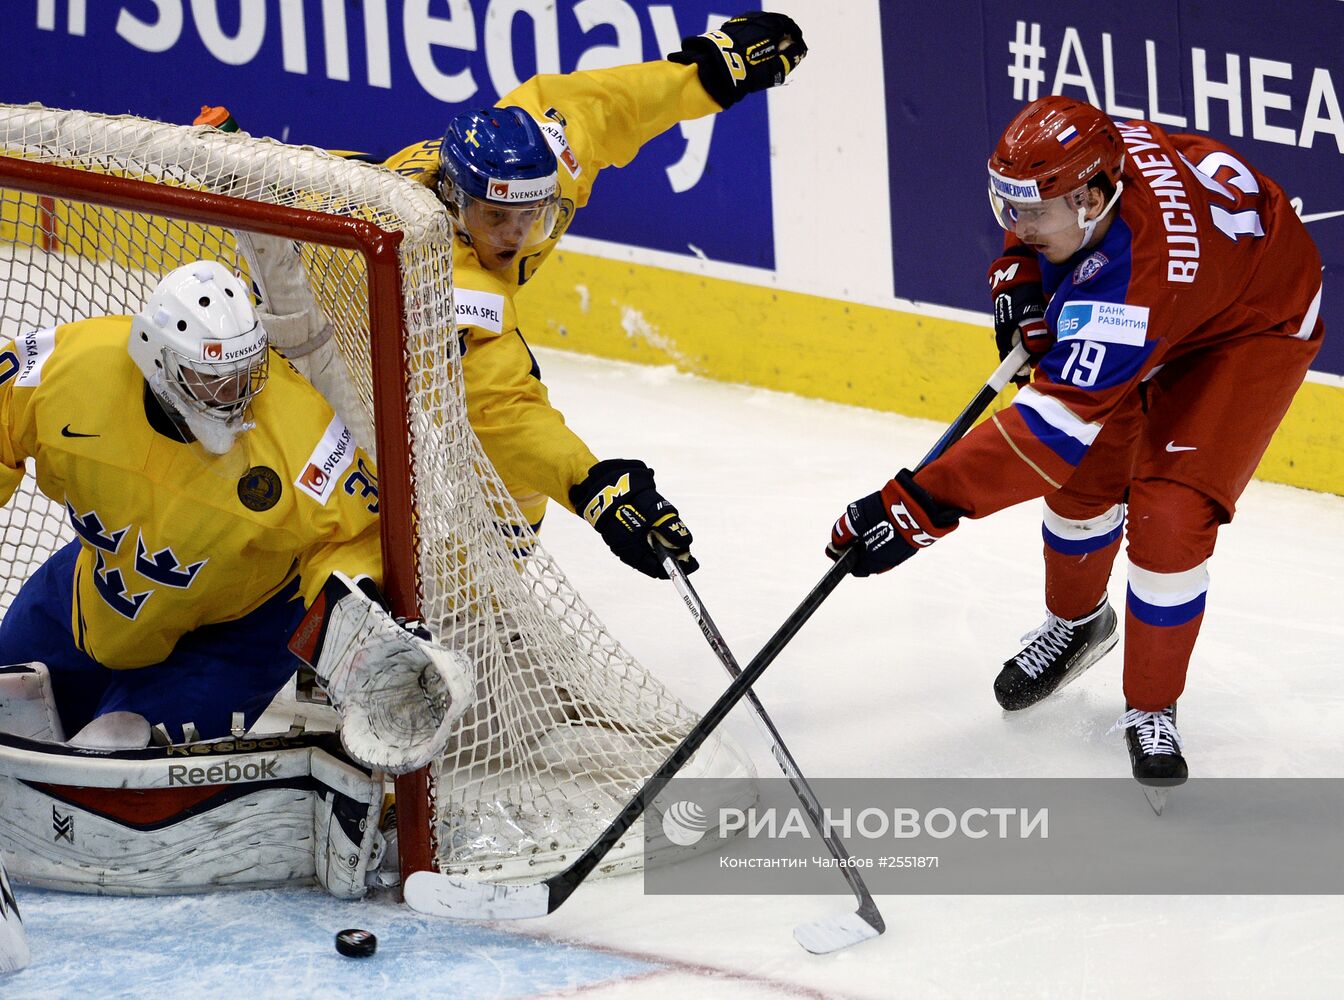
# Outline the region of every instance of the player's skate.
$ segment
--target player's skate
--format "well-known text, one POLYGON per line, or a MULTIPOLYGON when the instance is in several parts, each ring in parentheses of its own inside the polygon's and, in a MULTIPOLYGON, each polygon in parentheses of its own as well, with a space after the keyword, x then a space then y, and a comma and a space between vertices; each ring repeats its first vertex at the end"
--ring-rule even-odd
POLYGON ((1160 712, 1148 712, 1128 707, 1111 731, 1124 728, 1134 778, 1144 787, 1145 796, 1156 813, 1161 814, 1171 788, 1184 783, 1188 776, 1187 764, 1182 754, 1183 742, 1176 725, 1176 705, 1175 703, 1160 712))
POLYGON ((1118 640, 1117 617, 1104 597, 1099 606, 1086 616, 1075 620, 1066 620, 1049 613, 1043 625, 1021 638, 1026 647, 1005 663, 994 683, 995 697, 1004 710, 1015 711, 1029 707, 1075 679, 1116 645, 1118 640))

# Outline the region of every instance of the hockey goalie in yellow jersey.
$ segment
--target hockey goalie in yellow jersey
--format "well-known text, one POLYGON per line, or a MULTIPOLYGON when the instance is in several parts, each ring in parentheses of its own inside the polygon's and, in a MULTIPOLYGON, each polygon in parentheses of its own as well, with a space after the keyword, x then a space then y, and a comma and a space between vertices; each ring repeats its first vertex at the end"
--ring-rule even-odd
POLYGON ((359 897, 382 852, 383 773, 401 773, 423 765, 442 750, 475 689, 467 657, 435 646, 422 628, 392 619, 382 606, 377 478, 372 461, 322 396, 272 347, 246 285, 219 263, 201 260, 167 273, 137 315, 88 318, 20 334, 0 347, 0 498, 8 503, 31 461, 39 490, 64 507, 75 538, 55 551, 24 584, 0 623, 0 773, 31 780, 0 783, 0 837, 17 876, 40 884, 102 892, 196 891, 230 885, 282 884, 314 878, 338 896, 359 897), (329 735, 246 739, 245 735, 304 660, 313 667, 339 718, 340 748, 329 735), (63 835, 36 843, 23 832, 46 815, 66 816, 63 835), (228 789, 206 801, 174 799, 178 784, 228 789), (89 802, 85 787, 122 790, 89 802), (213 765, 192 769, 181 757, 213 765))
MULTIPOLYGON (((601 170, 630 163, 641 146, 677 123, 719 112, 751 94, 783 83, 808 52, 798 24, 782 13, 753 12, 729 19, 717 30, 684 39, 683 48, 666 59, 600 70, 532 77, 489 108, 465 110, 451 118, 443 134, 397 152, 383 165, 436 190, 458 224, 453 259, 456 314, 470 424, 528 523, 539 528, 549 498, 586 518, 623 562, 652 577, 667 576, 648 540, 654 534, 692 571, 697 565, 690 552, 692 537, 675 507, 658 492, 653 470, 640 460, 598 459, 551 404, 538 366, 519 328, 514 301, 521 288, 545 261, 579 209, 586 205, 601 170)), ((304 308, 303 278, 281 241, 252 235, 240 239, 271 310, 284 317, 273 329, 286 356, 309 358, 300 363, 340 412, 346 391, 311 373, 328 362, 307 356, 323 347, 324 324, 304 308)), ((204 108, 197 125, 232 122, 223 108, 204 108)))
POLYGON ((366 765, 394 772, 417 767, 442 746, 469 683, 463 663, 396 625, 376 598, 381 575, 376 476, 372 463, 328 404, 285 360, 272 352, 245 284, 220 264, 203 260, 168 273, 136 316, 97 317, 24 333, 0 348, 0 492, 7 503, 31 458, 41 492, 64 506, 76 538, 56 551, 23 586, 0 626, 0 664, 41 663, 46 667, 62 728, 76 745, 108 749, 145 747, 156 730, 162 743, 242 735, 300 664, 288 645, 311 659, 342 717, 347 750, 366 765), (395 734, 379 732, 376 720, 391 706, 405 727, 395 734))

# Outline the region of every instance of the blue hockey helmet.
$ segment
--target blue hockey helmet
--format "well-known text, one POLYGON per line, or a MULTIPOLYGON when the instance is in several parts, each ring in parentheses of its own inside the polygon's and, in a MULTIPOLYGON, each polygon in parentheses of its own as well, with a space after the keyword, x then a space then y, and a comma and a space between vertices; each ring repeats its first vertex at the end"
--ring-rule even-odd
POLYGON ((467 110, 451 118, 441 144, 441 162, 437 190, 488 269, 507 265, 516 254, 544 242, 553 230, 558 214, 559 192, 557 159, 538 123, 520 107, 467 110))

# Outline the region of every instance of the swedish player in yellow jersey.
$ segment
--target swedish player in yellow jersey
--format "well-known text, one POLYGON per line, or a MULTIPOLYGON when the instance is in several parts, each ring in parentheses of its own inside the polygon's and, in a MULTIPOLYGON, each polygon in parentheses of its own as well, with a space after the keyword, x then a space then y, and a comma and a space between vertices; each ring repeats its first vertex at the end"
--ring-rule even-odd
POLYGON ((579 209, 587 204, 600 170, 630 163, 642 145, 677 123, 719 112, 751 93, 782 83, 807 52, 800 28, 786 15, 755 12, 731 19, 718 30, 683 40, 683 49, 663 60, 602 70, 536 76, 502 97, 494 108, 464 111, 451 119, 442 137, 403 149, 384 165, 434 187, 457 221, 460 236, 454 247, 454 288, 469 419, 490 458, 529 522, 539 526, 549 497, 586 518, 620 559, 652 577, 667 576, 646 540, 651 531, 693 570, 692 538, 674 506, 657 491, 653 471, 642 462, 623 459, 599 460, 553 406, 516 319, 514 297, 545 261, 579 209))
POLYGON ((448 723, 463 711, 470 683, 461 659, 434 649, 392 622, 370 598, 382 576, 374 466, 320 394, 272 350, 245 285, 216 262, 197 262, 167 274, 136 316, 98 317, 25 333, 0 347, 0 500, 8 503, 31 458, 41 492, 64 506, 76 538, 53 554, 24 585, 0 625, 0 664, 45 663, 63 728, 79 745, 115 748, 146 746, 155 726, 172 742, 224 736, 252 724, 300 663, 287 646, 298 629, 295 650, 313 662, 342 718, 343 737, 353 758, 394 772, 418 765, 445 742, 448 723), (376 729, 377 699, 412 723, 393 743, 376 729))
MULTIPOLYGON (((551 404, 537 364, 524 339, 515 312, 515 296, 547 258, 579 209, 587 204, 599 171, 631 162, 642 145, 678 123, 727 109, 745 96, 782 83, 808 52, 799 27, 786 15, 754 12, 730 19, 717 30, 683 40, 683 49, 662 60, 595 71, 534 77, 500 99, 496 107, 463 111, 451 119, 443 136, 413 145, 386 160, 384 166, 436 189, 458 224, 453 256, 455 305, 470 424, 528 522, 539 528, 549 498, 584 516, 624 562, 653 577, 667 576, 647 541, 651 531, 694 571, 690 535, 675 507, 657 491, 653 471, 642 462, 622 459, 599 460, 551 404)), ((271 251, 264 295, 278 312, 300 312, 313 299, 301 290, 302 276, 286 277, 283 246, 271 251)), ((294 357, 322 346, 320 337, 304 341, 324 324, 317 318, 301 324, 295 341, 277 328, 277 343, 294 357)), ((196 123, 221 125, 232 120, 224 109, 205 108, 196 123)), ((340 384, 329 388, 317 373, 312 377, 339 409, 340 384)))

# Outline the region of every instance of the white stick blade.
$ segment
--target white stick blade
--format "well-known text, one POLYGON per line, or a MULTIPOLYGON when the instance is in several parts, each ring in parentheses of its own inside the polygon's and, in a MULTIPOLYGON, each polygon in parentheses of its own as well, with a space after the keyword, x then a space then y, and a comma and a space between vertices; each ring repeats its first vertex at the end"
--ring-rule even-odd
POLYGON ((794 930, 794 936, 800 945, 813 954, 829 954, 878 936, 881 932, 855 912, 826 918, 797 926, 794 930))
POLYGON ((427 871, 419 871, 411 874, 405 883, 403 891, 404 902, 417 912, 460 919, 490 920, 497 919, 522 919, 543 916, 548 913, 549 887, 545 882, 509 885, 469 880, 427 871))

